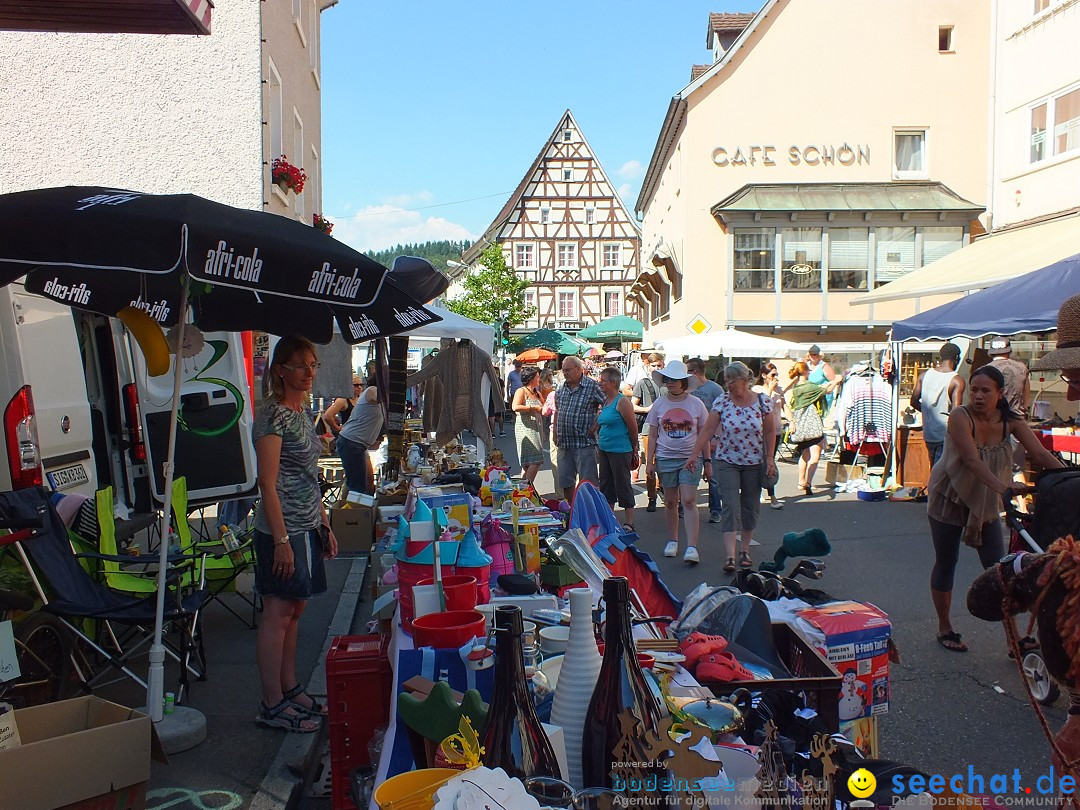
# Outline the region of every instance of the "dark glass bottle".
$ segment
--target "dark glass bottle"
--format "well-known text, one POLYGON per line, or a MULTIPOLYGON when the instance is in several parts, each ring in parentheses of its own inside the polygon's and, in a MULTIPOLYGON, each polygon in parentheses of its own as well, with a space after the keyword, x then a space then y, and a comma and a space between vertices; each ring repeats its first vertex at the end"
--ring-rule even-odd
POLYGON ((516 606, 499 606, 494 613, 495 635, 495 672, 492 696, 482 741, 485 752, 482 757, 483 765, 490 768, 501 768, 512 777, 548 776, 561 778, 561 771, 552 746, 538 718, 526 683, 522 645, 523 624, 521 608, 516 606))
MULTIPOLYGON (((584 723, 582 754, 582 773, 584 786, 610 788, 627 795, 630 780, 648 780, 648 784, 660 785, 664 776, 662 763, 655 767, 629 766, 624 763, 647 763, 654 759, 647 751, 655 748, 660 739, 661 712, 638 663, 631 628, 628 580, 622 576, 604 580, 605 622, 605 649, 600 671, 584 723), (658 777, 655 782, 648 777, 658 777)), ((661 789, 655 787, 649 792, 662 793, 661 789)))

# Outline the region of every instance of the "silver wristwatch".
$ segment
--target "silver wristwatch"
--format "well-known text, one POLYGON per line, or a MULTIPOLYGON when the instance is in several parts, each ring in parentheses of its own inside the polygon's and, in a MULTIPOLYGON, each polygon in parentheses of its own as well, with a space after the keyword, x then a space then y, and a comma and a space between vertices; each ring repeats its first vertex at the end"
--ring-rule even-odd
POLYGON ((276 545, 285 545, 289 543, 289 537, 290 536, 286 535, 277 539, 275 542, 276 545))

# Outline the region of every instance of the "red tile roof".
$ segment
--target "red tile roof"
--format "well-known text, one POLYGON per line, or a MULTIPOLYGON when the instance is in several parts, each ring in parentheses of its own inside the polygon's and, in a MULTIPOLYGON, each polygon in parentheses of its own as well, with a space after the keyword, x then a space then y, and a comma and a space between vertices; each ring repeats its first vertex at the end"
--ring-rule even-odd
POLYGON ((755 13, 728 13, 710 13, 709 18, 709 31, 741 31, 751 22, 756 15, 755 13))
POLYGON ((699 65, 692 65, 691 72, 691 82, 695 80, 709 70, 712 66, 711 64, 699 65))

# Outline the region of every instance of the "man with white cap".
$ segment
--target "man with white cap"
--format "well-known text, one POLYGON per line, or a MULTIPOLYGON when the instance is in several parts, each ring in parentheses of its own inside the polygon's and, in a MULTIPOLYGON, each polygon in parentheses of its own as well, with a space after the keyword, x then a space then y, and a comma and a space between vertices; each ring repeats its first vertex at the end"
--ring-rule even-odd
POLYGON ((988 352, 992 358, 991 364, 1001 372, 1006 382, 1006 400, 1013 411, 1022 417, 1027 418, 1027 405, 1030 393, 1030 378, 1028 368, 1023 362, 1012 359, 1011 341, 1005 337, 998 337, 991 340, 987 348, 988 352))
POLYGON ((1060 307, 1058 316, 1056 348, 1033 363, 1031 369, 1036 370, 1044 370, 1061 369, 1061 380, 1066 384, 1066 399, 1072 402, 1080 401, 1080 294, 1067 299, 1060 307))

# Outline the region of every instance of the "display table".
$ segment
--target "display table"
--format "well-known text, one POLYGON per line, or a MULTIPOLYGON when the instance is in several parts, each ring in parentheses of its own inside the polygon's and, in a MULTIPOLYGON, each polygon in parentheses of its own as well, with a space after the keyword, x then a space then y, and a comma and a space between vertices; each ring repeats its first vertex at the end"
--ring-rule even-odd
POLYGON ((930 470, 929 457, 923 437, 922 427, 899 425, 896 431, 897 473, 899 485, 903 487, 915 487, 924 488, 928 485, 930 470))

